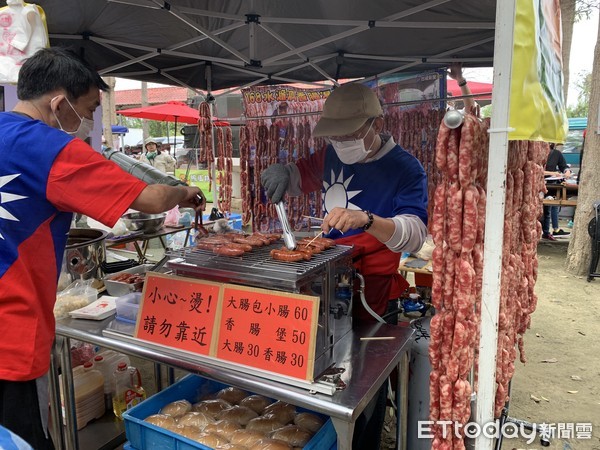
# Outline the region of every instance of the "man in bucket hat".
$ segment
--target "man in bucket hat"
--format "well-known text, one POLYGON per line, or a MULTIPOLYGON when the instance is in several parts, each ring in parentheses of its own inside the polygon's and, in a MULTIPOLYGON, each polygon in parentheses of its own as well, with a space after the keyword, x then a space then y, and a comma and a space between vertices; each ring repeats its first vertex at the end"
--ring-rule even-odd
MULTIPOLYGON (((343 85, 334 90, 325 102, 322 115, 313 133, 313 137, 324 137, 328 144, 326 148, 318 149, 309 157, 287 165, 274 164, 261 173, 261 181, 272 202, 278 203, 287 191, 291 197, 321 189, 323 198, 324 220, 321 230, 341 244, 354 245, 354 265, 365 280, 365 299, 374 316, 358 301, 353 304, 354 318, 361 320, 372 320, 386 313, 390 300, 396 300, 409 285, 398 273, 401 252, 416 252, 423 245, 427 232, 427 184, 425 172, 419 161, 395 143, 392 137, 383 133, 383 110, 375 93, 364 85, 352 83, 343 85)), ((353 448, 379 448, 374 443, 379 442, 385 407, 385 387, 366 410, 374 410, 370 418, 361 416, 356 424, 353 448)))
MULTIPOLYGON (((287 191, 291 197, 321 189, 325 216, 322 230, 339 243, 353 244, 356 248, 357 267, 366 280, 366 296, 368 305, 380 316, 385 314, 389 300, 396 298, 408 285, 397 273, 401 252, 418 252, 427 234, 427 185, 425 172, 418 160, 396 144, 391 136, 382 133, 384 123, 382 107, 375 93, 362 84, 347 84, 335 89, 325 102, 322 116, 313 133, 313 137, 324 137, 328 143, 326 148, 317 150, 309 157, 287 165, 274 164, 261 173, 261 181, 273 203, 279 202, 287 191)), ((374 320, 363 308, 355 308, 359 319, 374 320)))

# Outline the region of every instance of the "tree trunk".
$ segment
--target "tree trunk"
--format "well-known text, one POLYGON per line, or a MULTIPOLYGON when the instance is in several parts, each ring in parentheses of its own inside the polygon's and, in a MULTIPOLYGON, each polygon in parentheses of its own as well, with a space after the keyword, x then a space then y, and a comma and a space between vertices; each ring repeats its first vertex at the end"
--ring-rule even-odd
POLYGON ((567 271, 576 275, 584 276, 588 274, 591 255, 591 240, 587 230, 588 224, 593 216, 593 202, 600 200, 600 136, 597 132, 598 128, 600 100, 600 27, 599 25, 597 40, 595 47, 587 130, 584 147, 583 160, 581 166, 585 169, 579 189, 573 228, 565 265, 567 271))
POLYGON ((563 75, 564 76, 563 83, 563 93, 565 105, 567 104, 569 82, 570 76, 569 65, 573 31, 574 25, 576 5, 576 0, 561 0, 560 4, 561 14, 562 40, 562 53, 563 75))
POLYGON ((102 77, 109 87, 109 91, 104 93, 103 92, 102 110, 102 114, 103 136, 108 147, 114 148, 114 140, 112 132, 112 124, 116 124, 114 109, 114 89, 116 81, 114 77, 102 77))
POLYGON ((119 145, 115 146, 114 137, 112 133, 112 125, 117 123, 116 120, 114 95, 114 90, 116 82, 115 77, 102 77, 109 87, 109 91, 104 93, 103 92, 102 112, 103 135, 107 146, 111 148, 118 148, 119 145))

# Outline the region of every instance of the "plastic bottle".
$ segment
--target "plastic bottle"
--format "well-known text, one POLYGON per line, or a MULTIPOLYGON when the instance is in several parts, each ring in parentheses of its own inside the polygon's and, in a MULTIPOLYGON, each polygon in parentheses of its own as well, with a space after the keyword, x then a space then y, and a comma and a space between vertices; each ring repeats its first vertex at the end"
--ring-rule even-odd
POLYGON ((146 398, 146 394, 142 386, 141 376, 137 368, 130 366, 121 361, 113 375, 113 396, 112 400, 114 413, 121 420, 123 412, 135 406, 146 398))
POLYGON ((97 355, 94 359, 94 369, 98 370, 103 375, 104 379, 103 394, 104 392, 105 407, 108 411, 111 407, 112 403, 112 372, 110 368, 102 355, 97 355))
POLYGON ((124 362, 128 365, 130 365, 130 360, 128 356, 110 349, 105 349, 97 354, 97 356, 102 356, 107 367, 108 377, 107 383, 108 385, 108 390, 112 390, 112 376, 114 372, 117 368, 119 363, 124 362))

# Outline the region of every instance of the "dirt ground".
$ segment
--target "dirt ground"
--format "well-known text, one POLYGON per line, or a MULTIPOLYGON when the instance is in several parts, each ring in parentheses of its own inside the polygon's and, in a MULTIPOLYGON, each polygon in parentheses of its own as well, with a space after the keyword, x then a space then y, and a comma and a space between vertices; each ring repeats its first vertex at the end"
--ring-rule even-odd
MULTIPOLYGON (((565 450, 600 450, 600 278, 587 283, 586 277, 573 276, 565 272, 564 267, 568 244, 568 237, 553 242, 543 241, 538 245, 539 273, 536 288, 538 299, 537 309, 532 318, 531 328, 525 336, 525 347, 528 361, 525 365, 518 363, 513 380, 509 416, 533 422, 550 424, 574 424, 572 430, 566 425, 564 433, 570 437, 561 439, 557 433, 550 446, 545 448, 565 450), (585 435, 586 424, 591 424, 592 428, 589 439, 582 439, 585 435), (577 423, 581 427, 578 434, 577 423)), ((531 444, 506 440, 502 449, 542 449, 538 439, 531 444)))
MULTIPOLYGON (((516 363, 516 372, 513 378, 509 417, 535 423, 554 424, 555 433, 548 447, 542 447, 538 437, 530 443, 522 439, 504 439, 502 450, 539 450, 543 449, 562 450, 600 450, 600 278, 588 283, 585 277, 577 277, 566 273, 564 269, 569 237, 552 242, 543 240, 538 247, 539 269, 536 291, 538 298, 537 310, 532 317, 531 327, 525 336, 526 364, 516 363), (559 424, 565 424, 560 435, 558 431, 559 424)), ((394 419, 387 417, 382 443, 382 449, 395 448, 395 434, 394 419)))

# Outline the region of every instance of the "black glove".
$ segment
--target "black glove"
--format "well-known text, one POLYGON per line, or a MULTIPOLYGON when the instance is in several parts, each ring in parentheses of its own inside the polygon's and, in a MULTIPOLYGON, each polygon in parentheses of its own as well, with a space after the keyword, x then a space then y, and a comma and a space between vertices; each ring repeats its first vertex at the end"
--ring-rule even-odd
POLYGON ((261 173, 261 184, 265 187, 267 195, 273 203, 277 203, 281 201, 288 187, 290 180, 290 170, 282 164, 273 164, 261 173))

